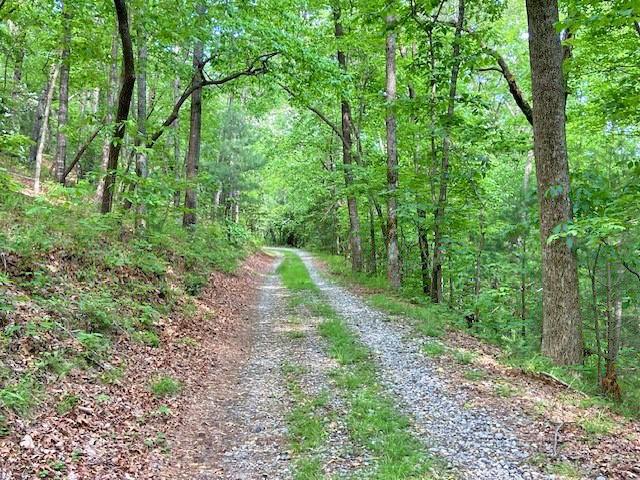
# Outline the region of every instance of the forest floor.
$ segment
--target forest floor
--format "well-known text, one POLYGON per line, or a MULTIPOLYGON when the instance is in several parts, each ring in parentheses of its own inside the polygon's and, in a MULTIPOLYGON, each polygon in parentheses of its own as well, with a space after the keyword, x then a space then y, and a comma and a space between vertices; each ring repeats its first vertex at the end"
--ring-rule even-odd
POLYGON ((194 399, 192 409, 171 439, 171 453, 164 458, 163 478, 223 479, 409 478, 522 479, 557 478, 640 479, 640 425, 581 404, 581 395, 553 382, 514 371, 497 362, 498 351, 461 332, 450 332, 439 340, 415 334, 410 320, 382 313, 368 305, 363 294, 340 286, 321 271, 323 265, 301 251, 277 250, 278 259, 263 281, 249 324, 244 324, 223 351, 217 350, 218 368, 210 371, 206 389, 194 399), (284 254, 285 261, 302 261, 307 271, 275 272, 284 254))

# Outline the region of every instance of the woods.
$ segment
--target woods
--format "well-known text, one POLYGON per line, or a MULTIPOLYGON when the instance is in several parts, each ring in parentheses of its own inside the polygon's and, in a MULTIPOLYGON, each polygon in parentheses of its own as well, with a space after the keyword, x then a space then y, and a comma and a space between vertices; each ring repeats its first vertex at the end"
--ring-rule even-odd
MULTIPOLYGON (((0 1, 0 225, 0 286, 48 299, 65 261, 103 265, 110 274, 138 262, 151 283, 172 274, 166 267, 174 261, 185 291, 200 292, 220 255, 263 244, 304 248, 345 258, 353 280, 448 318, 449 325, 499 347, 512 367, 549 375, 572 387, 602 398, 624 413, 636 416, 640 405, 640 171, 639 142, 640 10, 634 0, 505 0, 370 0, 217 2, 210 0, 144 2, 140 0, 82 1, 6 0, 0 1)), ((9 331, 21 322, 7 319, 20 308, 17 294, 0 298, 0 327, 9 331)), ((6 386, 40 377, 26 368, 8 368, 6 386)), ((61 323, 65 330, 103 336, 118 329, 61 323)), ((94 274, 74 277, 82 293, 99 289, 94 274)), ((50 301, 38 300, 47 315, 62 315, 50 301)), ((20 350, 6 332, 6 352, 20 350)))

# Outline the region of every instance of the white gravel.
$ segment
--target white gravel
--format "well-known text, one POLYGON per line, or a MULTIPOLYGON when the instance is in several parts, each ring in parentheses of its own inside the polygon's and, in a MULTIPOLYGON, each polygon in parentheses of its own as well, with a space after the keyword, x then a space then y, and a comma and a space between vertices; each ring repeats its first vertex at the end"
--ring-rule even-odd
POLYGON ((398 401, 401 408, 413 419, 415 432, 433 453, 447 461, 459 470, 461 478, 483 480, 542 479, 555 477, 544 474, 527 462, 532 453, 526 444, 518 439, 509 425, 482 408, 465 406, 466 398, 447 389, 440 379, 431 361, 420 352, 421 342, 410 339, 408 328, 390 321, 386 315, 371 308, 355 295, 327 280, 320 274, 310 255, 304 252, 297 252, 309 271, 312 279, 322 291, 335 311, 340 314, 375 356, 379 364, 381 380, 398 401))

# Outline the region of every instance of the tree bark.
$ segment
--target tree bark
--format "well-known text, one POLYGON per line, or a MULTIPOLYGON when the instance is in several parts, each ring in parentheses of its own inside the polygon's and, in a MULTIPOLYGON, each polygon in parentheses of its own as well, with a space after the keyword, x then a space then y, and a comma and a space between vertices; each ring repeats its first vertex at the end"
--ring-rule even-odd
MULTIPOLYGON (((351 190, 354 182, 352 168, 353 164, 352 159, 352 122, 350 105, 347 99, 343 98, 341 101, 341 116, 342 122, 341 137, 342 143, 345 183, 347 190, 347 203, 350 226, 350 241, 352 270, 355 272, 361 272, 363 268, 362 249, 360 231, 360 222, 357 205, 357 200, 354 194, 351 190)), ((333 9, 335 32, 335 36, 338 41, 344 36, 344 30, 341 21, 341 10, 339 5, 334 5, 333 9)), ((345 53, 338 47, 337 56, 338 64, 343 72, 347 73, 347 61, 345 53)))
POLYGON ((112 208, 114 190, 121 145, 125 132, 125 123, 128 119, 136 77, 135 72, 134 55, 127 13, 126 0, 113 0, 118 20, 118 30, 122 45, 123 61, 122 79, 118 102, 118 107, 113 137, 109 147, 109 152, 101 208, 101 213, 109 213, 112 208))
MULTIPOLYGON (((179 116, 177 116, 171 127, 173 130, 173 151, 174 155, 173 164, 176 186, 179 182, 181 177, 183 165, 180 148, 179 123, 179 116)), ((180 94, 180 81, 179 77, 175 77, 173 84, 173 99, 175 104, 179 98, 180 94)), ((178 208, 180 205, 180 189, 176 188, 174 192, 173 199, 174 207, 178 208)))
POLYGON ((558 19, 558 0, 526 0, 529 29, 529 40, 533 101, 534 147, 540 208, 543 284, 543 306, 542 353, 560 365, 581 363, 583 355, 582 324, 579 303, 577 263, 575 252, 562 240, 547 242, 554 228, 572 221, 572 213, 569 195, 570 187, 565 128, 565 91, 562 67, 563 53, 559 35, 556 30, 558 19))
POLYGON ((617 359, 620 347, 622 316, 622 299, 617 285, 613 278, 613 274, 612 261, 608 259, 606 268, 607 276, 606 286, 607 288, 607 345, 605 375, 602 381, 602 386, 604 393, 619 401, 621 397, 621 390, 617 380, 617 374, 616 369, 617 363, 617 359))
POLYGON ((44 105, 42 123, 39 130, 39 135, 36 148, 36 152, 34 160, 35 164, 34 185, 34 192, 37 194, 40 190, 40 181, 42 162, 48 129, 48 124, 54 91, 59 69, 58 65, 54 63, 51 67, 46 95, 44 105))
POLYGON ((399 289, 401 285, 400 258, 397 231, 397 201, 396 194, 398 186, 398 155, 397 148, 395 103, 397 98, 396 55, 396 35, 393 29, 396 21, 394 15, 387 15, 386 20, 387 33, 386 40, 386 97, 387 107, 386 119, 387 141, 387 187, 388 191, 387 204, 387 276, 390 286, 394 289, 399 289))
POLYGON ((431 296, 434 303, 440 303, 443 298, 442 265, 444 256, 442 234, 447 198, 447 193, 449 178, 449 170, 451 143, 451 131, 453 122, 458 79, 461 62, 461 37, 464 26, 465 0, 459 0, 458 7, 458 15, 454 37, 452 57, 453 61, 450 78, 449 87, 448 103, 444 133, 441 164, 439 195, 434 220, 434 249, 431 296))
POLYGON ((64 183, 64 174, 66 161, 67 147, 67 139, 66 130, 68 122, 69 81, 70 71, 71 22, 71 16, 68 5, 63 5, 62 17, 63 27, 63 46, 61 58, 59 94, 58 127, 57 140, 57 147, 55 163, 55 177, 58 182, 64 183))
MULTIPOLYGON (((201 140, 202 91, 202 87, 194 90, 191 96, 191 104, 190 127, 188 150, 186 160, 186 180, 187 184, 185 192, 185 210, 183 216, 183 226, 187 228, 191 228, 195 226, 197 219, 196 211, 197 205, 197 190, 194 184, 198 174, 201 140)), ((199 84, 202 83, 203 42, 197 41, 194 49, 193 58, 194 71, 197 73, 193 80, 199 84)))
POLYGON ((34 119, 30 138, 34 142, 30 149, 29 158, 29 165, 35 165, 35 161, 38 147, 38 142, 40 138, 43 122, 46 103, 52 75, 50 73, 49 75, 38 100, 35 117, 34 119))
MULTIPOLYGON (((106 91, 106 122, 109 126, 113 121, 113 112, 115 105, 115 92, 117 87, 118 77, 117 67, 118 47, 118 36, 117 31, 113 33, 111 49, 111 60, 107 84, 106 91)), ((109 135, 105 139, 103 144, 102 153, 101 171, 104 172, 107 170, 109 155, 109 150, 111 139, 109 135)), ((102 202, 104 187, 104 177, 102 177, 99 182, 97 189, 96 195, 100 203, 102 202)))

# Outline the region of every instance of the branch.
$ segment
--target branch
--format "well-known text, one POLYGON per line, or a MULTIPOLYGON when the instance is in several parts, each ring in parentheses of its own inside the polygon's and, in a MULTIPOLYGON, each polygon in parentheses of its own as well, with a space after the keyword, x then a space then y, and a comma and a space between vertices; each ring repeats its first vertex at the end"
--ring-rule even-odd
MULTIPOLYGON (((328 118, 325 114, 315 107, 305 104, 304 106, 311 111, 317 115, 325 124, 329 126, 332 130, 340 139, 344 144, 345 140, 341 129, 337 127, 337 125, 328 118)), ((289 94, 292 98, 297 98, 298 96, 294 94, 292 90, 288 87, 278 81, 278 85, 289 94)))
POLYGON ((633 269, 629 266, 627 262, 623 261, 622 262, 622 263, 626 270, 627 270, 632 274, 637 277, 640 282, 640 272, 638 272, 633 269))
POLYGON ((634 25, 635 29, 638 34, 639 36, 640 34, 640 22, 636 21, 634 21, 634 25))
POLYGON ((91 144, 98 135, 106 126, 104 123, 99 126, 85 142, 78 151, 72 161, 66 169, 63 174, 62 179, 62 183, 64 183, 67 177, 79 161, 86 151, 91 144))
MULTIPOLYGON (((518 106, 530 124, 533 125, 533 115, 531 107, 520 88, 513 74, 510 70, 504 58, 495 50, 485 45, 478 37, 476 32, 467 28, 463 28, 464 32, 476 38, 484 51, 495 59, 499 66, 499 69, 482 69, 481 71, 493 70, 500 72, 508 84, 509 90, 518 106)), ((453 21, 441 21, 436 18, 434 22, 454 28, 458 27, 457 23, 453 21)), ((416 18, 416 22, 424 28, 432 28, 432 25, 428 25, 416 18)))
POLYGON ((500 70, 504 78, 507 82, 509 90, 515 101, 529 123, 533 126, 533 114, 531 106, 525 98, 523 93, 520 89, 516 80, 503 57, 496 51, 485 47, 487 53, 493 57, 497 62, 500 68, 500 70))
POLYGON ((214 85, 222 85, 245 76, 257 76, 268 72, 268 61, 279 54, 281 52, 274 52, 261 55, 252 61, 250 65, 244 70, 235 72, 225 77, 216 79, 198 80, 205 75, 199 75, 212 58, 207 59, 198 66, 200 71, 195 73, 189 85, 184 91, 176 103, 172 111, 159 129, 151 136, 146 145, 146 148, 152 148, 164 132, 167 127, 171 126, 178 117, 181 107, 192 94, 195 91, 204 87, 214 85))

